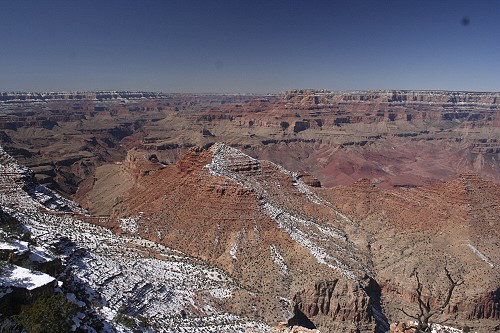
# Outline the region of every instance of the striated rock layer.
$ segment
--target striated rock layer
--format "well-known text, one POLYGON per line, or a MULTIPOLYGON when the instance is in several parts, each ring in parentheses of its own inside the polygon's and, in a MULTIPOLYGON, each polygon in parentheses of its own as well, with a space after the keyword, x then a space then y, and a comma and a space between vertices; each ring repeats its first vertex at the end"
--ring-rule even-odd
POLYGON ((489 330, 498 319, 499 242, 498 227, 500 186, 470 173, 452 181, 419 188, 403 187, 391 190, 380 189, 367 180, 330 189, 312 187, 304 183, 302 174, 290 172, 269 161, 259 161, 227 145, 216 144, 208 148, 192 148, 179 162, 144 176, 124 195, 114 211, 116 221, 128 216, 136 217, 137 232, 144 237, 169 245, 206 260, 230 273, 243 286, 259 295, 251 304, 241 297, 233 304, 248 316, 262 316, 269 323, 283 321, 293 313, 295 320, 310 322, 322 331, 369 331, 388 329, 387 321, 405 320, 398 308, 403 307, 413 310, 416 298, 413 272, 418 271, 426 287, 425 295, 434 305, 444 298, 447 287, 444 266, 465 281, 464 287, 457 289, 445 314, 450 320, 489 330))
MULTIPOLYGON (((0 148, 0 254, 17 247, 17 252, 23 252, 23 257, 8 256, 15 265, 28 265, 29 269, 3 263, 0 257, 2 273, 0 280, 0 322, 4 325, 5 315, 12 315, 41 298, 55 293, 60 294, 78 306, 78 319, 63 318, 74 322, 74 329, 80 332, 197 332, 226 332, 231 333, 244 332, 247 328, 268 332, 268 326, 262 321, 236 315, 238 309, 229 309, 228 299, 235 297, 252 299, 253 295, 220 269, 214 267, 199 259, 181 252, 133 235, 118 235, 106 228, 95 225, 98 218, 87 215, 75 205, 31 181, 26 175, 29 170, 20 165, 0 148), (20 230, 21 235, 12 234, 16 230, 20 230), (30 244, 24 241, 30 234, 30 244), (14 238, 22 236, 23 242, 14 238)), ((134 230, 134 219, 121 220, 123 229, 134 230)))
MULTIPOLYGON (((464 322, 480 319, 491 324, 498 320, 499 289, 500 269, 498 219, 500 215, 500 186, 471 173, 462 175, 457 180, 425 187, 413 188, 401 188, 388 191, 377 188, 367 180, 359 182, 352 186, 341 186, 330 189, 322 189, 322 195, 336 207, 346 212, 356 220, 360 221, 365 229, 370 232, 373 238, 371 249, 376 278, 382 289, 382 301, 386 307, 396 309, 408 302, 416 302, 414 271, 418 271, 426 287, 425 296, 430 298, 432 304, 438 303, 438 298, 443 299, 447 286, 443 270, 444 265, 453 270, 453 274, 464 279, 464 286, 456 290, 451 304, 445 311, 449 317, 464 322)), ((403 315, 396 310, 391 317, 399 320, 405 320, 403 315)), ((417 311, 414 305, 412 310, 417 311)))
POLYGON ((209 95, 112 92, 24 94, 20 93, 4 93, 0 95, 0 141, 8 152, 33 169, 38 180, 56 190, 71 195, 83 201, 89 183, 96 175, 97 167, 123 161, 130 149, 135 148, 155 154, 161 162, 174 163, 191 147, 223 142, 236 146, 255 158, 267 159, 294 171, 306 171, 327 186, 350 184, 365 176, 383 188, 424 185, 456 178, 460 173, 470 170, 499 183, 500 125, 498 114, 500 93, 433 91, 387 91, 335 92, 312 90, 295 90, 275 95, 209 95))
POLYGON ((341 314, 332 316, 332 320, 314 321, 318 314, 298 307, 322 330, 356 330, 371 331, 386 324, 383 317, 376 318, 373 313, 380 307, 375 294, 371 289, 371 264, 363 237, 347 237, 347 231, 357 228, 349 219, 329 205, 321 202, 296 173, 292 173, 270 162, 256 160, 225 144, 216 144, 208 149, 193 148, 177 163, 143 178, 130 190, 114 213, 117 219, 127 216, 137 216, 138 233, 153 240, 179 249, 194 256, 200 257, 230 273, 240 284, 258 295, 253 304, 242 298, 235 301, 234 307, 241 308, 246 316, 262 316, 269 324, 287 320, 293 313, 294 305, 303 293, 304 286, 316 281, 334 280, 339 284, 334 298, 341 314), (360 303, 349 301, 357 297, 360 303))

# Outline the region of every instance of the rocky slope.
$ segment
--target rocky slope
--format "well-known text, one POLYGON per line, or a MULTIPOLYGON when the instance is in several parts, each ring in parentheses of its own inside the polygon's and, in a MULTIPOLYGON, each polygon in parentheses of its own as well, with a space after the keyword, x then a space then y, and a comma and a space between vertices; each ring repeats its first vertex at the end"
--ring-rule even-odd
POLYGON ((138 235, 180 249, 185 252, 204 259, 230 273, 240 284, 256 293, 257 297, 250 305, 244 298, 238 301, 249 317, 262 316, 269 323, 287 320, 293 308, 292 300, 293 295, 317 280, 335 281, 339 285, 337 301, 342 312, 335 321, 322 322, 321 327, 327 330, 374 330, 375 326, 385 325, 383 318, 377 318, 374 314, 378 306, 370 288, 370 263, 363 248, 359 248, 354 242, 359 240, 347 237, 346 230, 354 228, 350 221, 338 211, 326 205, 318 205, 314 195, 296 173, 292 173, 270 162, 256 160, 225 144, 216 144, 208 149, 193 148, 177 163, 142 178, 124 197, 113 213, 118 218, 135 216, 138 235))
MULTIPOLYGON (((372 233, 374 241, 371 245, 375 265, 380 268, 376 274, 383 291, 397 292, 402 299, 412 300, 416 297, 408 287, 408 279, 415 269, 426 272, 426 283, 434 288, 428 292, 436 293, 439 288, 444 289, 438 282, 443 275, 442 267, 445 265, 456 268, 456 274, 462 276, 467 287, 456 292, 457 298, 470 299, 460 301, 448 309, 449 313, 464 320, 481 319, 497 320, 498 314, 499 248, 498 217, 500 213, 500 188, 498 184, 486 181, 474 174, 463 174, 456 180, 427 187, 411 188, 402 188, 388 191, 377 188, 367 180, 361 181, 350 187, 339 187, 322 190, 324 196, 338 208, 345 211, 356 220, 362 221, 363 226, 372 233)), ((384 302, 394 302, 396 298, 387 297, 384 302)), ((393 307, 400 306, 396 302, 393 307)))
MULTIPOLYGON (((74 205, 47 190, 40 192, 41 187, 26 181, 30 176, 29 170, 20 166, 0 148, 0 208, 3 228, 5 223, 18 224, 27 230, 38 247, 25 245, 30 258, 36 253, 39 257, 59 260, 63 268, 49 271, 52 276, 9 265, 9 275, 2 269, 0 303, 10 309, 19 302, 32 303, 33 299, 20 298, 24 289, 33 298, 56 294, 63 294, 80 308, 75 324, 79 330, 89 332, 131 332, 135 330, 166 332, 242 332, 247 328, 266 329, 264 322, 254 321, 229 313, 225 303, 235 295, 252 298, 251 293, 238 285, 235 280, 219 269, 210 266, 199 259, 187 256, 181 252, 135 236, 117 236, 108 229, 94 224, 105 224, 105 221, 86 215, 74 205), (45 200, 50 194, 53 200, 45 200)), ((11 236, 2 247, 7 249, 24 244, 11 236)), ((133 231, 134 221, 122 219, 122 225, 133 231)), ((20 250, 14 249, 8 260, 15 263, 20 250)))
POLYGON ((63 287, 48 286, 50 293, 62 293, 82 308, 81 312, 89 321, 81 321, 81 328, 91 332, 97 324, 109 331, 128 331, 135 327, 140 330, 202 332, 214 331, 235 332, 262 332, 284 320, 295 326, 323 332, 375 332, 389 329, 388 323, 407 319, 396 309, 403 307, 414 312, 415 288, 412 273, 418 271, 426 287, 424 296, 433 304, 443 299, 446 288, 443 266, 464 281, 464 286, 457 289, 442 319, 448 319, 456 327, 471 327, 478 332, 490 332, 498 323, 499 237, 497 230, 499 211, 499 185, 469 173, 454 181, 416 188, 379 189, 366 179, 349 186, 325 188, 304 172, 291 172, 271 162, 257 160, 224 143, 205 148, 193 148, 175 164, 166 165, 148 153, 133 151, 119 167, 129 175, 130 185, 123 191, 103 193, 103 202, 114 202, 112 218, 94 218, 71 202, 37 184, 31 171, 21 166, 4 151, 0 150, 0 208, 9 216, 25 226, 35 241, 48 249, 47 255, 60 260, 64 270, 50 272, 49 282, 60 281, 63 287))
POLYGON ((445 266, 464 280, 467 287, 456 292, 446 315, 460 325, 466 322, 486 331, 498 320, 499 236, 497 231, 499 211, 499 185, 483 180, 474 174, 466 174, 457 180, 425 187, 385 190, 375 187, 368 181, 359 182, 351 186, 329 189, 310 187, 301 180, 298 173, 292 173, 271 162, 256 160, 238 150, 223 144, 216 144, 207 149, 193 148, 177 163, 142 177, 120 200, 114 211, 115 219, 134 216, 137 227, 134 231, 146 238, 181 249, 227 271, 245 287, 262 293, 253 309, 245 314, 251 317, 266 311, 263 317, 269 322, 283 321, 283 315, 278 304, 280 299, 287 300, 297 317, 325 331, 348 330, 373 331, 375 327, 386 329, 386 317, 393 321, 405 319, 398 307, 411 307, 416 295, 412 274, 416 269, 423 276, 432 303, 442 299, 446 290, 445 266))
MULTIPOLYGON (((30 94, 8 93, 0 95, 0 142, 5 150, 34 171, 22 167, 2 151, 2 186, 7 214, 20 210, 19 221, 32 228, 34 236, 50 243, 42 229, 71 238, 81 249, 90 248, 99 265, 110 268, 110 281, 116 280, 112 272, 124 269, 127 282, 118 283, 118 289, 135 279, 132 269, 122 266, 117 255, 100 251, 97 242, 119 244, 114 253, 140 239, 164 246, 168 255, 174 250, 195 265, 217 267, 234 289, 230 297, 209 297, 214 313, 223 316, 231 312, 231 330, 243 330, 242 321, 266 322, 271 325, 294 316, 292 322, 303 327, 319 326, 323 331, 373 331, 387 327, 387 321, 406 320, 397 308, 404 307, 414 312, 415 290, 413 274, 417 269, 424 280, 430 302, 437 302, 446 288, 443 266, 464 279, 465 286, 457 290, 445 315, 459 327, 467 324, 482 332, 491 332, 498 320, 499 242, 498 237, 500 154, 499 93, 413 91, 334 92, 311 90, 295 90, 276 95, 205 95, 114 92, 30 94), (79 201, 90 214, 38 183, 79 201)), ((195 318, 209 318, 202 291, 173 308, 195 318)), ((143 315, 137 308, 119 314, 120 301, 107 294, 106 299, 117 313, 110 317, 98 308, 92 312, 113 324, 116 317, 143 315)), ((130 265, 147 271, 142 260, 151 254, 159 261, 166 254, 141 245, 130 265)), ((156 325, 174 325, 171 317, 145 312, 160 318, 156 325)), ((104 294, 108 285, 101 289, 93 277, 90 285, 104 294)), ((189 289, 204 290, 201 285, 191 281, 189 289)), ((187 320, 188 329, 197 325, 187 320)), ((147 273, 139 278, 148 281, 147 273)))

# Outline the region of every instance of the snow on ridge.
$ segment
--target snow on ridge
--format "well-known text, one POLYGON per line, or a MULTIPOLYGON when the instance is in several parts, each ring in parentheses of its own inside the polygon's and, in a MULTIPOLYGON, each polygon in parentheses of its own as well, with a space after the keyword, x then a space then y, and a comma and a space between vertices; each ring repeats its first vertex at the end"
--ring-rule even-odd
POLYGON ((30 260, 34 262, 38 262, 41 263, 53 261, 55 258, 48 249, 45 248, 40 246, 35 246, 37 247, 32 247, 30 250, 30 260))
POLYGON ((11 250, 15 251, 17 255, 21 255, 25 253, 29 250, 29 247, 28 242, 24 241, 14 240, 8 243, 6 242, 0 242, 0 250, 11 250))
MULTIPOLYGON (((57 242, 62 236, 72 240, 77 246, 89 250, 83 254, 72 252, 66 260, 73 273, 84 286, 88 300, 99 301, 100 297, 108 312, 104 307, 95 309, 112 322, 119 308, 124 305, 133 313, 137 313, 148 318, 155 323, 172 327, 173 314, 178 314, 183 309, 193 309, 208 316, 217 316, 231 328, 228 332, 242 331, 241 326, 249 320, 228 314, 216 305, 222 300, 232 295, 233 290, 237 288, 232 279, 219 269, 204 265, 175 251, 153 242, 143 241, 139 238, 117 236, 107 229, 77 220, 68 215, 56 216, 40 212, 36 215, 24 216, 23 221, 38 241, 50 244, 57 242), (161 254, 161 260, 151 256, 152 251, 161 254), (204 295, 201 302, 197 295, 204 295), (211 299, 220 300, 213 303, 211 299)), ((198 320, 209 320, 192 314, 193 319, 185 322, 187 328, 191 322, 195 327, 198 320)), ((209 332, 201 327, 189 332, 209 332)))
MULTIPOLYGON (((176 332, 243 332, 247 326, 258 327, 268 327, 263 323, 227 313, 221 305, 238 287, 235 282, 220 269, 210 266, 198 259, 187 256, 181 252, 135 236, 116 235, 109 229, 82 221, 70 213, 60 212, 55 206, 55 211, 46 210, 35 198, 24 191, 20 185, 6 191, 3 186, 0 191, 0 207, 22 223, 29 231, 39 245, 64 246, 62 258, 76 279, 66 287, 79 289, 83 295, 79 302, 83 300, 116 327, 110 329, 121 330, 120 325, 114 322, 122 306, 127 307, 127 314, 145 316, 150 323, 163 327, 170 327, 176 332), (181 309, 187 312, 188 318, 182 321, 180 313, 181 309)), ((43 282, 52 282, 55 278, 20 268, 15 268, 13 276, 20 277, 36 286, 43 282)), ((3 172, 5 168, 0 170, 0 183, 9 182, 10 173, 3 172)), ((130 230, 134 230, 133 222, 125 225, 130 230)), ((0 155, 0 168, 4 167, 2 163, 0 155)), ((45 260, 41 255, 36 259, 45 260)), ((5 294, 10 290, 0 291, 5 294)))
POLYGON ((273 261, 278 267, 282 275, 287 275, 288 273, 288 267, 283 257, 276 247, 277 246, 271 245, 270 244, 270 248, 271 258, 273 261))
MULTIPOLYGON (((306 218, 300 217, 280 206, 266 190, 266 181, 262 182, 245 172, 232 171, 231 167, 235 164, 252 164, 260 167, 260 162, 237 149, 222 143, 216 143, 210 148, 212 153, 212 161, 204 167, 213 175, 225 177, 246 188, 253 190, 261 197, 262 211, 277 222, 279 228, 283 229, 300 245, 306 248, 320 264, 324 264, 339 271, 347 278, 357 280, 356 271, 352 269, 340 259, 332 255, 331 248, 336 248, 336 252, 349 258, 353 265, 358 266, 358 271, 366 272, 369 270, 361 264, 355 254, 356 246, 348 240, 347 236, 339 230, 332 227, 322 225, 306 218)), ((298 191, 306 196, 308 200, 315 204, 326 206, 344 221, 354 225, 354 222, 338 211, 329 203, 318 197, 303 181, 298 178, 298 174, 289 171, 277 164, 267 161, 273 167, 292 178, 293 183, 298 191)), ((229 254, 236 260, 237 245, 233 244, 229 254)))
MULTIPOLYGON (((260 161, 245 154, 239 150, 222 143, 216 143, 209 149, 212 153, 212 162, 203 167, 208 169, 211 175, 220 176, 225 177, 247 188, 255 189, 258 184, 254 182, 250 184, 247 179, 230 169, 231 166, 243 161, 246 164, 252 164, 259 168, 260 168, 260 161)), ((258 190, 262 191, 263 189, 259 187, 258 190)))
MULTIPOLYGON (((237 260, 237 258, 238 244, 241 238, 242 234, 243 233, 239 231, 237 232, 236 232, 234 241, 229 251, 230 256, 235 260, 237 260)), ((244 234, 244 231, 243 232, 244 234)))
POLYGON ((489 258, 482 253, 474 246, 469 242, 467 245, 475 255, 476 255, 482 260, 492 267, 493 269, 496 265, 491 262, 489 258))
POLYGON ((86 214, 86 211, 74 202, 66 199, 42 185, 36 184, 33 180, 33 174, 31 170, 25 166, 18 164, 16 160, 7 153, 5 151, 0 144, 0 186, 4 195, 12 195, 11 202, 18 196, 17 204, 15 207, 28 209, 38 207, 44 207, 51 210, 72 212, 86 214), (27 201, 20 198, 28 194, 35 201, 27 201))
POLYGON ((265 203, 263 209, 265 213, 276 221, 279 227, 285 230, 290 236, 293 239, 302 246, 308 249, 313 256, 320 264, 324 264, 340 272, 344 276, 349 279, 356 280, 357 278, 356 273, 338 259, 327 253, 326 249, 320 245, 320 240, 318 236, 313 234, 309 231, 303 231, 299 228, 301 223, 303 227, 308 225, 307 221, 296 217, 269 203, 265 203))
POLYGON ((137 222, 141 219, 142 215, 141 213, 139 216, 133 216, 126 218, 120 218, 119 220, 119 224, 122 230, 128 232, 133 233, 133 234, 138 232, 138 226, 137 222))
POLYGON ((237 241, 235 241, 229 252, 230 255, 233 259, 237 260, 237 250, 238 246, 236 242, 237 241))

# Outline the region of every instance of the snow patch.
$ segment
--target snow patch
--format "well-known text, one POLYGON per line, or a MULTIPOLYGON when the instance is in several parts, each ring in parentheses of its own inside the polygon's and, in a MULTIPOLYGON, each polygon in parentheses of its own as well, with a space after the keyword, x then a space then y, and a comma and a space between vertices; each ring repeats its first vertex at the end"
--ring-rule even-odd
POLYGON ((119 221, 120 226, 122 230, 128 232, 133 233, 133 234, 138 232, 138 226, 137 222, 141 219, 142 215, 143 214, 139 214, 139 216, 135 216, 127 218, 120 218, 119 221))
POLYGON ((474 254, 478 256, 478 257, 489 265, 493 268, 496 266, 489 260, 489 258, 482 253, 475 247, 470 243, 467 243, 468 246, 474 254))
POLYGON ((321 236, 315 233, 311 227, 315 227, 321 232, 328 236, 335 235, 337 234, 335 232, 324 227, 319 226, 313 222, 294 216, 287 212, 269 203, 265 203, 263 209, 265 213, 276 221, 279 227, 283 229, 298 243, 309 250, 309 251, 320 264, 324 264, 338 271, 348 279, 356 279, 356 274, 346 265, 336 258, 328 254, 325 248, 320 245, 321 241, 321 236), (299 228, 304 227, 305 232, 299 228))
POLYGON ((42 247, 33 247, 35 248, 31 248, 30 252, 31 252, 29 257, 31 261, 40 263, 49 262, 55 260, 55 257, 51 255, 48 251, 42 247))
POLYGON ((21 255, 25 253, 29 250, 28 242, 24 241, 18 241, 16 240, 9 243, 4 242, 0 242, 0 250, 8 250, 15 251, 17 255, 21 255))
POLYGON ((55 278, 51 276, 41 272, 36 271, 32 271, 28 269, 14 265, 9 265, 5 267, 4 266, 2 274, 0 277, 0 285, 4 287, 13 287, 22 288, 26 289, 31 290, 41 287, 55 281, 55 278))
POLYGON ((217 298, 222 299, 228 298, 232 296, 232 290, 227 288, 217 288, 209 290, 209 294, 213 297, 217 298))
MULTIPOLYGON (((439 324, 433 324, 431 328, 431 333, 463 333, 463 330, 452 327, 439 324)), ((417 323, 418 322, 412 321, 411 324, 416 325, 417 323)), ((473 333, 478 333, 476 332, 470 332, 473 333)))
POLYGON ((284 275, 288 274, 288 268, 284 259, 280 252, 277 250, 276 246, 270 244, 270 248, 271 258, 276 265, 277 265, 280 270, 281 274, 284 275))
POLYGON ((229 252, 230 255, 233 259, 237 260, 237 252, 238 246, 236 242, 237 241, 235 241, 229 252))

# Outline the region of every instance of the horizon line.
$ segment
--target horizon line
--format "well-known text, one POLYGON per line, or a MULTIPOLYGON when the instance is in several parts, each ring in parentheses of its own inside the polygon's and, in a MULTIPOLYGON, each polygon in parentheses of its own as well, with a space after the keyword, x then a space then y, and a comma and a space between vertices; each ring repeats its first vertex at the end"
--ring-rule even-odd
POLYGON ((36 94, 40 95, 57 94, 77 94, 100 93, 136 93, 159 94, 171 95, 180 94, 207 95, 277 95, 292 92, 304 91, 305 92, 328 93, 334 94, 339 93, 357 93, 380 92, 434 92, 473 93, 500 93, 500 91, 470 90, 457 90, 435 89, 361 89, 339 90, 331 90, 322 88, 318 89, 314 88, 295 88, 282 91, 274 92, 264 92, 260 93, 252 92, 194 92, 190 91, 178 92, 156 91, 148 90, 66 90, 38 91, 18 91, 10 90, 0 91, 1 95, 10 94, 36 94))

